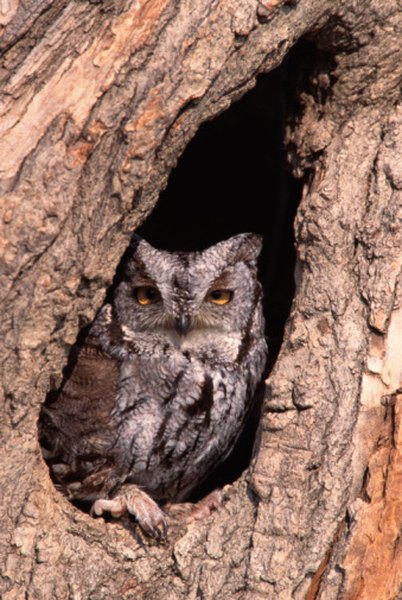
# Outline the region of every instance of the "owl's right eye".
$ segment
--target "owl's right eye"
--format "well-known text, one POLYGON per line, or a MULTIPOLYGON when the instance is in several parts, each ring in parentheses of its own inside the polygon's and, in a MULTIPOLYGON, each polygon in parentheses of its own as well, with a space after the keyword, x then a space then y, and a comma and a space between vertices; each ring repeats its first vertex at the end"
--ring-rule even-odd
POLYGON ((161 297, 160 293, 156 287, 150 286, 142 286, 135 288, 134 293, 135 298, 140 305, 148 305, 153 304, 160 301, 161 297))

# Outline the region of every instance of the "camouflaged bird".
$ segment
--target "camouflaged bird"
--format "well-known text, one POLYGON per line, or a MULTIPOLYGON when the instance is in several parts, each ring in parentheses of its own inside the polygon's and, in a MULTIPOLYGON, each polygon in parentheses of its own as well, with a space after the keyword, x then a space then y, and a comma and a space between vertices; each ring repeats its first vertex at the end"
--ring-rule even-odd
POLYGON ((156 535, 166 529, 166 516, 161 507, 164 502, 182 502, 229 454, 242 431, 253 406, 256 389, 261 380, 266 360, 266 347, 261 301, 261 286, 256 277, 256 261, 261 249, 260 235, 244 233, 221 242, 201 252, 170 252, 158 250, 136 235, 133 241, 122 279, 115 289, 112 301, 101 308, 80 351, 73 371, 57 398, 44 404, 40 420, 40 436, 44 454, 56 484, 71 500, 91 500, 93 514, 100 515, 107 511, 117 517, 127 512, 134 516, 144 531, 156 535))

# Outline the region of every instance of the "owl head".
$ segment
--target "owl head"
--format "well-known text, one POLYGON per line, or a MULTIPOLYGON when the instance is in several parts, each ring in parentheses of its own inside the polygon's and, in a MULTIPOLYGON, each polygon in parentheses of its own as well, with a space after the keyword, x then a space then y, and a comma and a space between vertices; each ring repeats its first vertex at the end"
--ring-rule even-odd
POLYGON ((261 287, 256 278, 256 262, 262 246, 261 237, 257 234, 243 233, 209 247, 203 251, 191 252, 170 252, 156 249, 143 239, 135 235, 122 280, 115 290, 113 306, 120 323, 133 332, 145 332, 165 335, 170 339, 177 338, 182 339, 197 332, 217 332, 224 333, 243 332, 250 322, 251 316, 260 303, 261 287))

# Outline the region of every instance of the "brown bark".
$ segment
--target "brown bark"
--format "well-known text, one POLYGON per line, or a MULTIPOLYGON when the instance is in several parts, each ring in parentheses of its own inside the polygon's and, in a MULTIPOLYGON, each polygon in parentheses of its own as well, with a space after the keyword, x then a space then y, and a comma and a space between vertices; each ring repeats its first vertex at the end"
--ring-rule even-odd
POLYGON ((58 0, 23 4, 15 0, 1 16, 1 192, 2 302, 1 392, 4 399, 1 466, 1 590, 4 600, 26 598, 397 598, 401 588, 399 535, 401 504, 398 497, 400 441, 401 270, 402 110, 399 104, 402 17, 397 0, 358 2, 314 0, 285 1, 209 0, 176 2, 165 0, 97 2, 58 0), (295 173, 308 175, 296 222, 298 258, 297 289, 282 349, 269 380, 255 458, 248 474, 226 490, 224 506, 209 520, 173 533, 163 545, 144 544, 118 524, 95 520, 77 510, 53 488, 38 445, 36 420, 48 390, 56 388, 80 327, 91 320, 101 302, 132 231, 152 209, 173 165, 202 122, 220 113, 254 84, 256 76, 277 66, 294 43, 304 34, 317 48, 298 84, 299 109, 289 121, 287 140, 295 173))

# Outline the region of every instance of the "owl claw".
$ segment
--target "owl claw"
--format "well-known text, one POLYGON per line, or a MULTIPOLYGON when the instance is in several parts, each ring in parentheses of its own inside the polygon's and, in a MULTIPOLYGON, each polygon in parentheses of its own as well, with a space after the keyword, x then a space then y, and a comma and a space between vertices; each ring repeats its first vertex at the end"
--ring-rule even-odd
POLYGON ((146 493, 134 485, 127 485, 122 488, 120 493, 112 499, 99 499, 94 502, 91 509, 92 516, 100 516, 105 512, 109 512, 113 517, 118 518, 127 513, 133 515, 136 519, 142 530, 147 534, 159 539, 165 538, 167 533, 167 523, 165 515, 156 502, 146 493))

